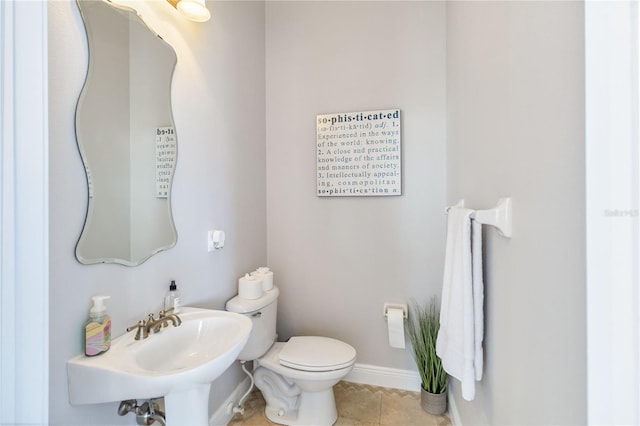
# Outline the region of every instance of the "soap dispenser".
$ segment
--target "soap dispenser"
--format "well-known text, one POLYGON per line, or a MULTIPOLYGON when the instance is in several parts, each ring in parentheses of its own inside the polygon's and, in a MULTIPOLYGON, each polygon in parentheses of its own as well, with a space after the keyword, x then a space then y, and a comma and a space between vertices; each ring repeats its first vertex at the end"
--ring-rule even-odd
POLYGON ((110 298, 109 296, 92 296, 93 304, 89 313, 89 318, 85 325, 85 354, 88 356, 95 356, 105 352, 110 348, 111 340, 111 319, 107 314, 106 307, 103 301, 110 298))
POLYGON ((181 300, 180 293, 177 289, 176 281, 172 279, 169 290, 165 296, 164 307, 165 311, 170 310, 168 309, 174 308, 170 313, 177 314, 180 312, 181 300))

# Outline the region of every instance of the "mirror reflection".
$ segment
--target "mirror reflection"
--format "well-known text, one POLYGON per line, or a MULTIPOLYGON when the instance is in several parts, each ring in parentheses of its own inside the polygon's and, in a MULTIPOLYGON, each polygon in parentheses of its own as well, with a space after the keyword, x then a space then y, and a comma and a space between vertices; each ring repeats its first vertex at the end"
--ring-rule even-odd
POLYGON ((177 142, 172 118, 170 94, 172 77, 177 59, 174 49, 147 27, 134 10, 101 0, 77 0, 86 31, 89 50, 89 62, 86 80, 78 101, 76 113, 76 132, 78 147, 86 170, 88 189, 88 204, 86 220, 76 248, 76 257, 82 264, 117 263, 131 266, 140 264, 154 254, 175 245, 177 236, 171 212, 171 186, 177 151, 177 142))

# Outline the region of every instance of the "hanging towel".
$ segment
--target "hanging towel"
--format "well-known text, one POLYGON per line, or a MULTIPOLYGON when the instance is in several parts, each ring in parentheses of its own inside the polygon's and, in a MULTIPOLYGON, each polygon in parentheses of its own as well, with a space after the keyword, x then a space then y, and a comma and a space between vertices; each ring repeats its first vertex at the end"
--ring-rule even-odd
POLYGON ((481 237, 481 225, 471 220, 472 210, 459 207, 451 207, 448 214, 447 235, 440 321, 440 327, 435 350, 442 360, 444 369, 453 377, 461 381, 463 398, 469 401, 475 398, 475 381, 481 379, 483 358, 482 348, 483 330, 483 296, 481 237))
POLYGON ((484 325, 484 315, 483 311, 484 299, 483 265, 482 246, 482 224, 472 219, 472 275, 473 297, 474 319, 474 340, 475 346, 474 359, 475 381, 481 381, 483 373, 483 347, 484 325))

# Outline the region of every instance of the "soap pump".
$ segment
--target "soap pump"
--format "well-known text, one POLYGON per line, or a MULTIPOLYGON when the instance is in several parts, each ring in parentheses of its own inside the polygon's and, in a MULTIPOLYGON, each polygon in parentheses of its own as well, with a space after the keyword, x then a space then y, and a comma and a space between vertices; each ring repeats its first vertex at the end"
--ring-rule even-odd
POLYGON ((180 293, 177 289, 176 281, 172 279, 169 290, 165 296, 164 307, 165 311, 168 311, 170 309, 174 309, 169 313, 177 314, 180 312, 181 300, 180 293))
POLYGON ((103 301, 110 298, 109 296, 92 296, 93 304, 89 313, 89 318, 85 325, 85 354, 88 356, 94 356, 105 352, 110 348, 111 340, 111 320, 107 313, 106 307, 103 301))

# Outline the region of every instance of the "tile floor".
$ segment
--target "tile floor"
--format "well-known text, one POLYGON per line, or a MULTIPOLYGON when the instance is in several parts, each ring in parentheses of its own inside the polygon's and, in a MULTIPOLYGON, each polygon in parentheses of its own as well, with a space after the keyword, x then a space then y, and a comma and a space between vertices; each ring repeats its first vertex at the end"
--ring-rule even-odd
MULTIPOLYGON (((397 426, 450 426, 451 422, 447 415, 435 416, 429 414, 422 410, 420 403, 420 394, 416 392, 351 383, 342 381, 335 386, 334 390, 338 412, 338 419, 334 426, 372 426, 376 425, 397 426)), ((264 415, 265 402, 260 392, 256 388, 245 402, 245 415, 236 414, 228 426, 266 426, 273 425, 264 415)))

